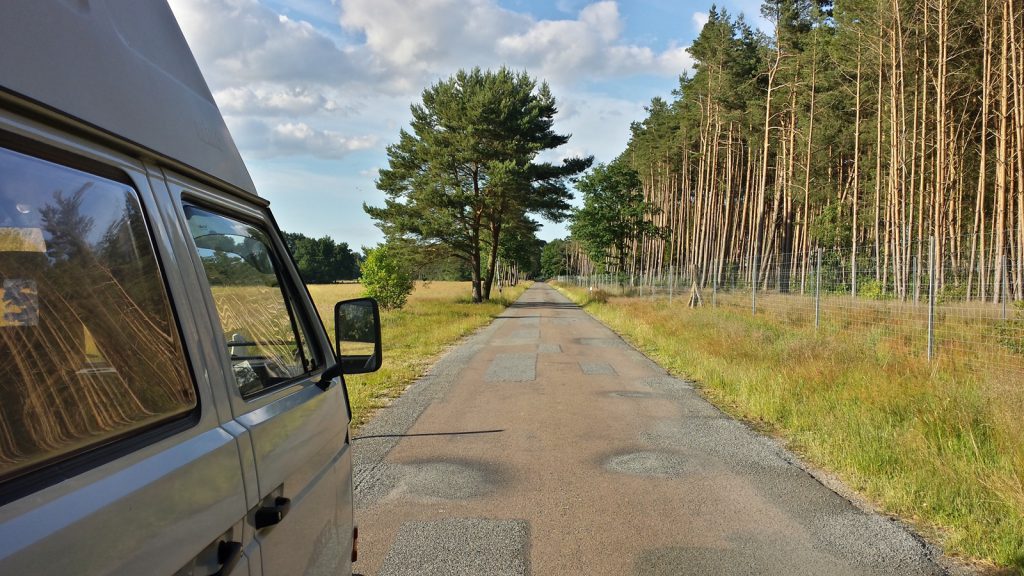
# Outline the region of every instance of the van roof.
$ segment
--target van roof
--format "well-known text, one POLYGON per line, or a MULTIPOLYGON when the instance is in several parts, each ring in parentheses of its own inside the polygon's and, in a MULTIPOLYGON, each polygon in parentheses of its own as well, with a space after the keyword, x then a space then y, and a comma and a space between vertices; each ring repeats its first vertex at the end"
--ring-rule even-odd
POLYGON ((151 151, 159 157, 185 165, 234 187, 236 191, 256 195, 255 186, 166 0, 3 0, 0 6, 0 88, 56 110, 151 151))

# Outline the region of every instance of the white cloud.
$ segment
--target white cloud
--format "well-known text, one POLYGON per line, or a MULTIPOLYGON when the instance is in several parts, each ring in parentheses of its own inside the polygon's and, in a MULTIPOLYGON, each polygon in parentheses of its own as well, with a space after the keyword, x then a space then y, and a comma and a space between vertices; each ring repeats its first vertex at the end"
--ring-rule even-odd
POLYGON ((578 11, 576 18, 538 20, 528 15, 504 9, 493 0, 424 0, 412 3, 402 0, 342 0, 341 23, 348 31, 365 35, 365 46, 372 61, 386 71, 385 76, 394 79, 392 89, 422 86, 457 69, 475 66, 494 68, 502 65, 526 69, 534 75, 557 84, 572 84, 582 79, 649 74, 679 74, 683 69, 665 70, 667 65, 677 60, 676 56, 625 42, 622 37, 624 25, 616 1, 605 0, 588 4, 578 11))
POLYGON ((692 15, 692 21, 695 29, 698 33, 702 30, 709 20, 709 14, 706 12, 694 12, 692 15))
POLYGON ((340 22, 347 30, 365 35, 365 46, 375 60, 397 71, 415 72, 424 71, 432 72, 467 58, 478 58, 493 54, 494 41, 510 30, 526 29, 531 21, 530 17, 503 9, 491 0, 423 0, 411 3, 404 0, 343 0, 340 22))
POLYGON ((255 81, 274 82, 342 82, 367 75, 366 67, 360 65, 358 52, 339 48, 332 39, 307 22, 294 20, 276 13, 256 0, 171 0, 172 8, 195 54, 202 64, 204 74, 214 89, 242 85, 255 81))
POLYGON ((354 151, 371 148, 377 144, 377 138, 373 136, 347 137, 335 132, 327 130, 317 130, 304 123, 298 122, 288 122, 275 125, 270 134, 270 144, 279 152, 300 154, 304 153, 316 157, 330 159, 341 158, 354 151))
POLYGON ((298 121, 275 122, 249 117, 227 117, 228 125, 239 147, 254 156, 261 158, 296 156, 305 156, 323 159, 341 159, 356 151, 369 149, 377 146, 379 139, 376 135, 347 136, 335 131, 315 128, 304 122, 298 121))
POLYGON ((631 120, 643 118, 645 101, 636 101, 587 92, 570 94, 560 100, 561 113, 556 117, 555 130, 560 133, 567 133, 573 135, 568 146, 546 152, 542 159, 548 161, 558 161, 570 156, 581 156, 594 155, 597 162, 609 162, 621 153, 629 137, 631 120))
POLYGON ((305 87, 283 88, 277 85, 256 85, 249 87, 231 87, 213 93, 223 114, 231 115, 278 116, 296 116, 314 114, 320 112, 334 112, 341 108, 339 104, 318 91, 305 87))
POLYGON ((224 114, 229 117, 240 149, 265 157, 305 154, 317 157, 337 157, 373 144, 365 137, 350 133, 375 134, 388 141, 407 120, 408 102, 415 101, 423 87, 462 68, 510 66, 552 83, 559 98, 581 82, 641 75, 676 76, 693 63, 683 48, 673 46, 659 51, 624 40, 624 24, 617 2, 574 0, 562 6, 573 9, 575 17, 543 19, 504 8, 492 0, 332 0, 331 5, 302 3, 288 9, 292 17, 279 14, 260 0, 171 0, 172 7, 224 114), (335 29, 324 19, 333 12, 335 29), (299 19, 306 13, 317 25, 299 19))

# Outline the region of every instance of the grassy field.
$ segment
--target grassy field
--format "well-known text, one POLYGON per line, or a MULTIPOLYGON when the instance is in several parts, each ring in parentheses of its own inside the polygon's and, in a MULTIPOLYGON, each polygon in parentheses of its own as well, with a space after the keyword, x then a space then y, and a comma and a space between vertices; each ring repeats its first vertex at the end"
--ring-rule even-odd
POLYGON ((570 297, 673 373, 697 381, 708 398, 731 413, 783 438, 809 461, 838 475, 842 480, 887 511, 907 519, 950 554, 1003 567, 1010 573, 1024 574, 1024 384, 977 372, 950 353, 929 365, 918 346, 912 346, 888 328, 876 329, 870 322, 816 333, 813 327, 796 326, 769 314, 753 319, 748 311, 709 308, 689 309, 681 298, 669 305, 665 299, 611 298, 607 303, 589 302, 585 289, 563 287, 570 297))
MULTIPOLYGON (((501 297, 482 304, 471 304, 470 282, 431 282, 417 284, 405 307, 398 311, 382 311, 382 337, 384 345, 384 365, 377 373, 346 377, 353 411, 353 426, 357 428, 368 420, 375 409, 386 405, 424 372, 443 351, 461 338, 488 323, 527 288, 528 283, 520 283, 518 287, 505 288, 501 297)), ((309 290, 329 334, 333 338, 333 310, 335 302, 360 296, 363 290, 360 284, 341 284, 337 285, 311 285, 309 290)), ((498 295, 495 287, 492 297, 498 295)))

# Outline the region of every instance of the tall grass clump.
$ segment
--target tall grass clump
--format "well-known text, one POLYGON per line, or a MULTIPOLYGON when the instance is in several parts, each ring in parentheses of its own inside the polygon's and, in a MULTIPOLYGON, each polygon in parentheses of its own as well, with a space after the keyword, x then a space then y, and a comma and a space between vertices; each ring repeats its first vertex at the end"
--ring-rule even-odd
MULTIPOLYGON (((827 330, 789 324, 784 317, 752 316, 749 311, 710 308, 688 309, 682 301, 670 305, 664 300, 614 298, 607 304, 590 303, 586 309, 673 373, 697 381, 708 398, 731 413, 785 439, 791 447, 814 464, 837 474, 844 482, 888 511, 912 522, 954 556, 994 564, 1024 574, 1024 388, 1020 381, 1008 381, 1005 373, 980 371, 960 354, 939 355, 939 361, 929 365, 918 346, 893 331, 868 323, 827 330)), ((576 302, 586 302, 585 290, 562 287, 576 302)))
MULTIPOLYGON (((521 283, 517 286, 504 288, 500 297, 477 305, 471 302, 471 288, 468 282, 433 282, 419 282, 401 310, 381 310, 384 364, 379 371, 369 374, 345 377, 353 413, 353 428, 357 428, 366 422, 375 410, 388 404, 426 371, 442 352, 460 339, 488 323, 521 295, 530 283, 521 283)), ((362 288, 359 284, 340 285, 312 285, 308 288, 329 335, 334 336, 333 308, 337 301, 361 296, 362 288)))

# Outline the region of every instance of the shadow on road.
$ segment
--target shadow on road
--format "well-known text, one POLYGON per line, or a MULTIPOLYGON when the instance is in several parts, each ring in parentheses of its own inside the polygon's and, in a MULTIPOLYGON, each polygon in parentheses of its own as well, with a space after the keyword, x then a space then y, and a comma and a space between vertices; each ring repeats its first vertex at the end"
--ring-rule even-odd
POLYGON ((509 306, 508 309, 527 309, 531 308, 550 309, 561 309, 570 310, 579 309, 579 306, 573 303, 567 302, 541 302, 517 301, 509 306))
POLYGON ((496 429, 492 430, 469 431, 453 432, 422 433, 404 434, 384 434, 360 436, 352 438, 352 441, 381 438, 400 438, 421 437, 444 436, 476 435, 479 434, 490 434, 504 432, 504 429, 496 429))

